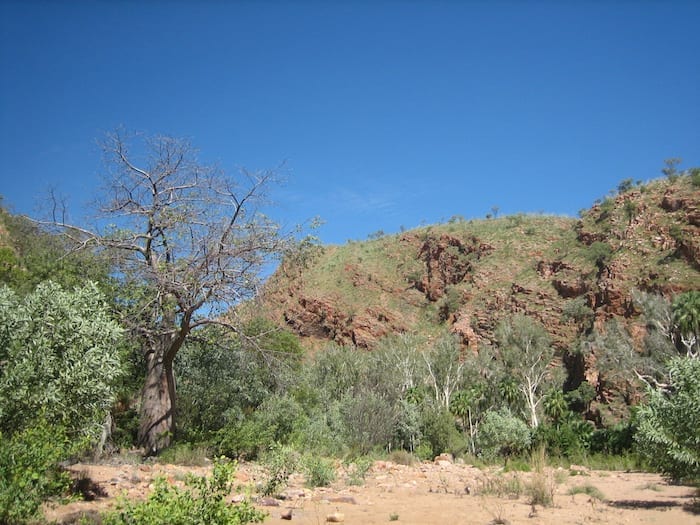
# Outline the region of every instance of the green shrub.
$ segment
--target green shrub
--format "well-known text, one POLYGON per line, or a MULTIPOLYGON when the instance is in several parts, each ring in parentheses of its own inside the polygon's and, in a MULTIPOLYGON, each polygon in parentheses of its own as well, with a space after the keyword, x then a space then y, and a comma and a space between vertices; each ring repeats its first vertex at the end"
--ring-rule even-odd
POLYGON ((367 454, 376 447, 386 448, 391 442, 397 419, 397 411, 386 399, 369 390, 352 396, 346 396, 342 399, 340 407, 346 441, 352 451, 361 454, 367 454))
POLYGON ((531 435, 528 426, 520 419, 515 417, 508 409, 504 408, 497 411, 491 411, 487 412, 477 434, 477 445, 480 450, 480 456, 486 459, 492 460, 503 456, 506 460, 511 456, 516 455, 528 449, 531 443, 531 435))
POLYGON ((177 443, 164 450, 158 457, 159 463, 166 463, 189 466, 203 466, 208 463, 208 459, 211 455, 211 450, 205 446, 185 442, 183 443, 177 443))
POLYGON ((0 522, 9 524, 22 523, 38 516, 41 504, 47 497, 65 495, 70 487, 70 477, 58 464, 70 455, 68 439, 62 428, 43 423, 16 433, 10 437, 0 432, 0 522))
POLYGON ((341 414, 341 403, 337 401, 330 401, 324 406, 319 406, 310 411, 303 432, 296 432, 293 443, 301 450, 309 450, 322 455, 340 457, 347 453, 347 446, 344 439, 345 433, 345 428, 341 414))
POLYGON ((26 297, 20 297, 8 288, 0 286, 0 399, 0 431, 15 431, 34 426, 39 412, 49 423, 63 426, 71 436, 88 436, 95 442, 100 435, 105 418, 116 396, 117 380, 123 373, 123 365, 118 351, 123 331, 113 319, 102 295, 93 282, 70 292, 51 282, 44 282, 26 297))
POLYGON ((304 457, 303 462, 303 468, 306 480, 306 484, 310 487, 328 487, 336 478, 336 473, 334 464, 332 460, 320 457, 313 454, 309 454, 304 457))
POLYGON ((280 490, 285 487, 290 475, 298 468, 300 461, 299 454, 291 447, 278 444, 273 444, 270 448, 261 455, 261 462, 266 469, 267 473, 267 480, 263 483, 262 493, 267 496, 275 494, 280 490))
POLYGON ((348 479, 347 481, 348 485, 357 486, 363 485, 366 477, 373 465, 373 460, 371 457, 363 456, 357 458, 347 466, 348 479))
POLYGON ((694 187, 700 187, 700 168, 693 168, 689 170, 689 173, 691 178, 691 182, 694 187))
POLYGON ((601 269, 602 268, 608 265, 612 257, 613 253, 612 247, 608 243, 600 241, 594 241, 589 247, 587 251, 587 257, 601 269))
POLYGON ((597 429, 590 435, 590 452, 595 453, 601 453, 609 455, 622 455, 630 452, 634 445, 634 435, 636 431, 636 426, 631 422, 621 422, 611 427, 601 429, 597 429))
POLYGON ((675 480, 684 480, 695 481, 700 480, 700 447, 698 447, 698 428, 700 428, 700 359, 684 358, 672 359, 669 368, 670 383, 667 391, 656 390, 652 392, 648 404, 641 407, 638 413, 638 429, 636 435, 638 450, 650 465, 675 480))
POLYGON ((276 443, 287 444, 291 442, 295 434, 300 432, 307 427, 307 418, 301 407, 294 399, 284 396, 271 396, 263 402, 253 414, 241 422, 231 422, 217 432, 214 442, 217 453, 232 457, 244 457, 248 459, 256 459, 261 452, 270 448, 276 443))
POLYGON ((422 414, 421 429, 423 440, 421 444, 427 446, 428 456, 425 456, 426 451, 426 447, 418 447, 415 452, 423 459, 431 459, 443 453, 451 453, 455 456, 467 449, 467 444, 464 437, 457 428, 454 416, 446 409, 437 409, 430 407, 425 407, 422 414))
POLYGON ((257 510, 248 502, 232 505, 227 502, 233 484, 235 465, 220 458, 215 463, 211 477, 200 477, 189 474, 185 482, 185 488, 181 489, 176 486, 168 484, 165 478, 161 477, 155 480, 155 488, 146 500, 134 502, 123 499, 119 501, 116 511, 106 514, 101 521, 106 525, 159 525, 165 523, 172 525, 189 525, 195 523, 218 525, 241 525, 249 523, 261 523, 267 515, 257 510))
POLYGON ((538 443, 545 445, 549 453, 554 456, 573 457, 577 457, 585 453, 590 449, 592 436, 594 432, 593 426, 579 417, 572 415, 564 420, 556 424, 545 424, 539 425, 534 434, 534 440, 538 443))
POLYGON ((568 490, 568 494, 572 495, 579 494, 585 494, 596 500, 605 501, 605 497, 601 490, 589 483, 586 484, 575 486, 568 490))

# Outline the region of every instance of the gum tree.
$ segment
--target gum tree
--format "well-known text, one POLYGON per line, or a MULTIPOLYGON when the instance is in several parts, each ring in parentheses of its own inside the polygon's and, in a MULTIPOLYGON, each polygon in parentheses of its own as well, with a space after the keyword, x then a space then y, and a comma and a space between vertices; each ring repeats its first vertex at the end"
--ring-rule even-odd
POLYGON ((505 320, 498 325, 496 332, 500 356, 508 374, 514 381, 526 405, 531 428, 536 428, 539 424, 539 417, 540 407, 546 394, 555 382, 554 371, 550 366, 554 356, 554 350, 549 336, 544 327, 532 318, 522 315, 516 315, 505 320))
POLYGON ((166 136, 128 138, 116 132, 106 136, 102 144, 105 160, 105 184, 96 206, 100 220, 97 226, 84 227, 69 224, 55 214, 49 224, 60 229, 79 247, 103 250, 108 253, 126 293, 121 302, 125 322, 139 342, 146 369, 140 408, 139 443, 152 455, 169 445, 175 430, 176 394, 173 361, 189 335, 205 324, 221 324, 236 329, 230 315, 224 316, 231 306, 255 295, 260 269, 269 257, 283 250, 287 240, 278 225, 260 213, 259 207, 275 174, 269 171, 252 173, 242 171, 236 178, 199 162, 195 150, 188 141, 166 136))
POLYGON ((677 296, 673 303, 672 308, 673 320, 680 339, 686 351, 686 356, 690 358, 696 358, 700 357, 700 347, 699 343, 700 325, 700 291, 690 291, 677 296))

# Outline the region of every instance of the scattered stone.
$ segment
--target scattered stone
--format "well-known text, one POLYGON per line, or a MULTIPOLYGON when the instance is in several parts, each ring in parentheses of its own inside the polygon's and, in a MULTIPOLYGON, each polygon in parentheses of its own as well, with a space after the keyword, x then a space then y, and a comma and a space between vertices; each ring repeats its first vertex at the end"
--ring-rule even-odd
POLYGON ((246 499, 245 495, 241 494, 235 494, 231 499, 231 503, 238 504, 238 503, 242 503, 246 499))
POLYGON ((329 502, 336 503, 346 503, 354 505, 358 504, 354 497, 350 496, 335 496, 337 497, 333 497, 329 498, 329 502))
POLYGON ((259 500, 258 503, 263 506, 272 507, 276 507, 280 506, 280 501, 274 498, 272 498, 266 497, 259 500))
POLYGON ((452 454, 444 453, 437 456, 434 459, 434 463, 438 465, 444 466, 453 464, 454 462, 454 458, 452 454))
POLYGON ((298 489, 288 488, 279 495, 280 499, 285 500, 290 500, 299 499, 307 497, 307 492, 303 489, 298 489))
POLYGON ((343 513, 337 512, 335 512, 326 516, 326 522, 336 523, 340 523, 344 522, 345 517, 343 513))
POLYGON ((287 510, 283 512, 280 514, 280 518, 284 520, 291 520, 293 516, 293 509, 287 509, 287 510))
POLYGON ((570 473, 574 475, 589 475, 590 471, 588 467, 578 465, 574 465, 572 464, 569 468, 570 473))

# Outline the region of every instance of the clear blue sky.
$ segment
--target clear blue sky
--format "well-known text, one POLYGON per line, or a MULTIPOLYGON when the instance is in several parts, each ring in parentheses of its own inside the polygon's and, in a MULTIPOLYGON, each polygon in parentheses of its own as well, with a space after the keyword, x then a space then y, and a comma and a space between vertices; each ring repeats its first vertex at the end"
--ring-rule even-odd
POLYGON ((319 232, 323 242, 338 243, 363 238, 380 229, 389 233, 457 215, 482 217, 497 205, 501 213, 538 212, 574 215, 626 179, 658 178, 665 157, 682 156, 685 167, 700 166, 700 2, 696 1, 377 1, 112 1, 12 2, 0 1, 0 193, 16 212, 33 213, 37 198, 51 185, 68 195, 76 215, 97 186, 101 164, 96 139, 114 127, 187 137, 201 150, 201 158, 227 168, 269 169, 286 160, 288 181, 274 192, 273 216, 289 225, 318 215, 327 222, 319 232))

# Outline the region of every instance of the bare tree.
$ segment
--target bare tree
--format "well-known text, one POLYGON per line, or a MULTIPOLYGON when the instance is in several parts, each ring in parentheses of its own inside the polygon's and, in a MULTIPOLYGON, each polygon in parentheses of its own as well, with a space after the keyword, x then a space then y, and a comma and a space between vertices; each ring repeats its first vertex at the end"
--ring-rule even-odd
POLYGON ((175 430, 175 379, 173 373, 173 360, 189 335, 201 325, 216 323, 236 327, 223 313, 255 293, 261 268, 269 256, 280 252, 289 240, 276 224, 261 214, 258 207, 274 177, 274 172, 250 173, 243 171, 237 179, 197 162, 196 152, 188 141, 162 136, 131 140, 117 132, 108 135, 102 144, 107 168, 102 196, 96 205, 104 226, 84 227, 67 224, 64 219, 55 216, 51 224, 59 228, 79 246, 103 249, 109 253, 128 296, 124 300, 125 320, 140 342, 146 370, 140 409, 139 443, 152 455, 169 445, 175 430), (139 155, 129 150, 132 143, 140 147, 139 155))

